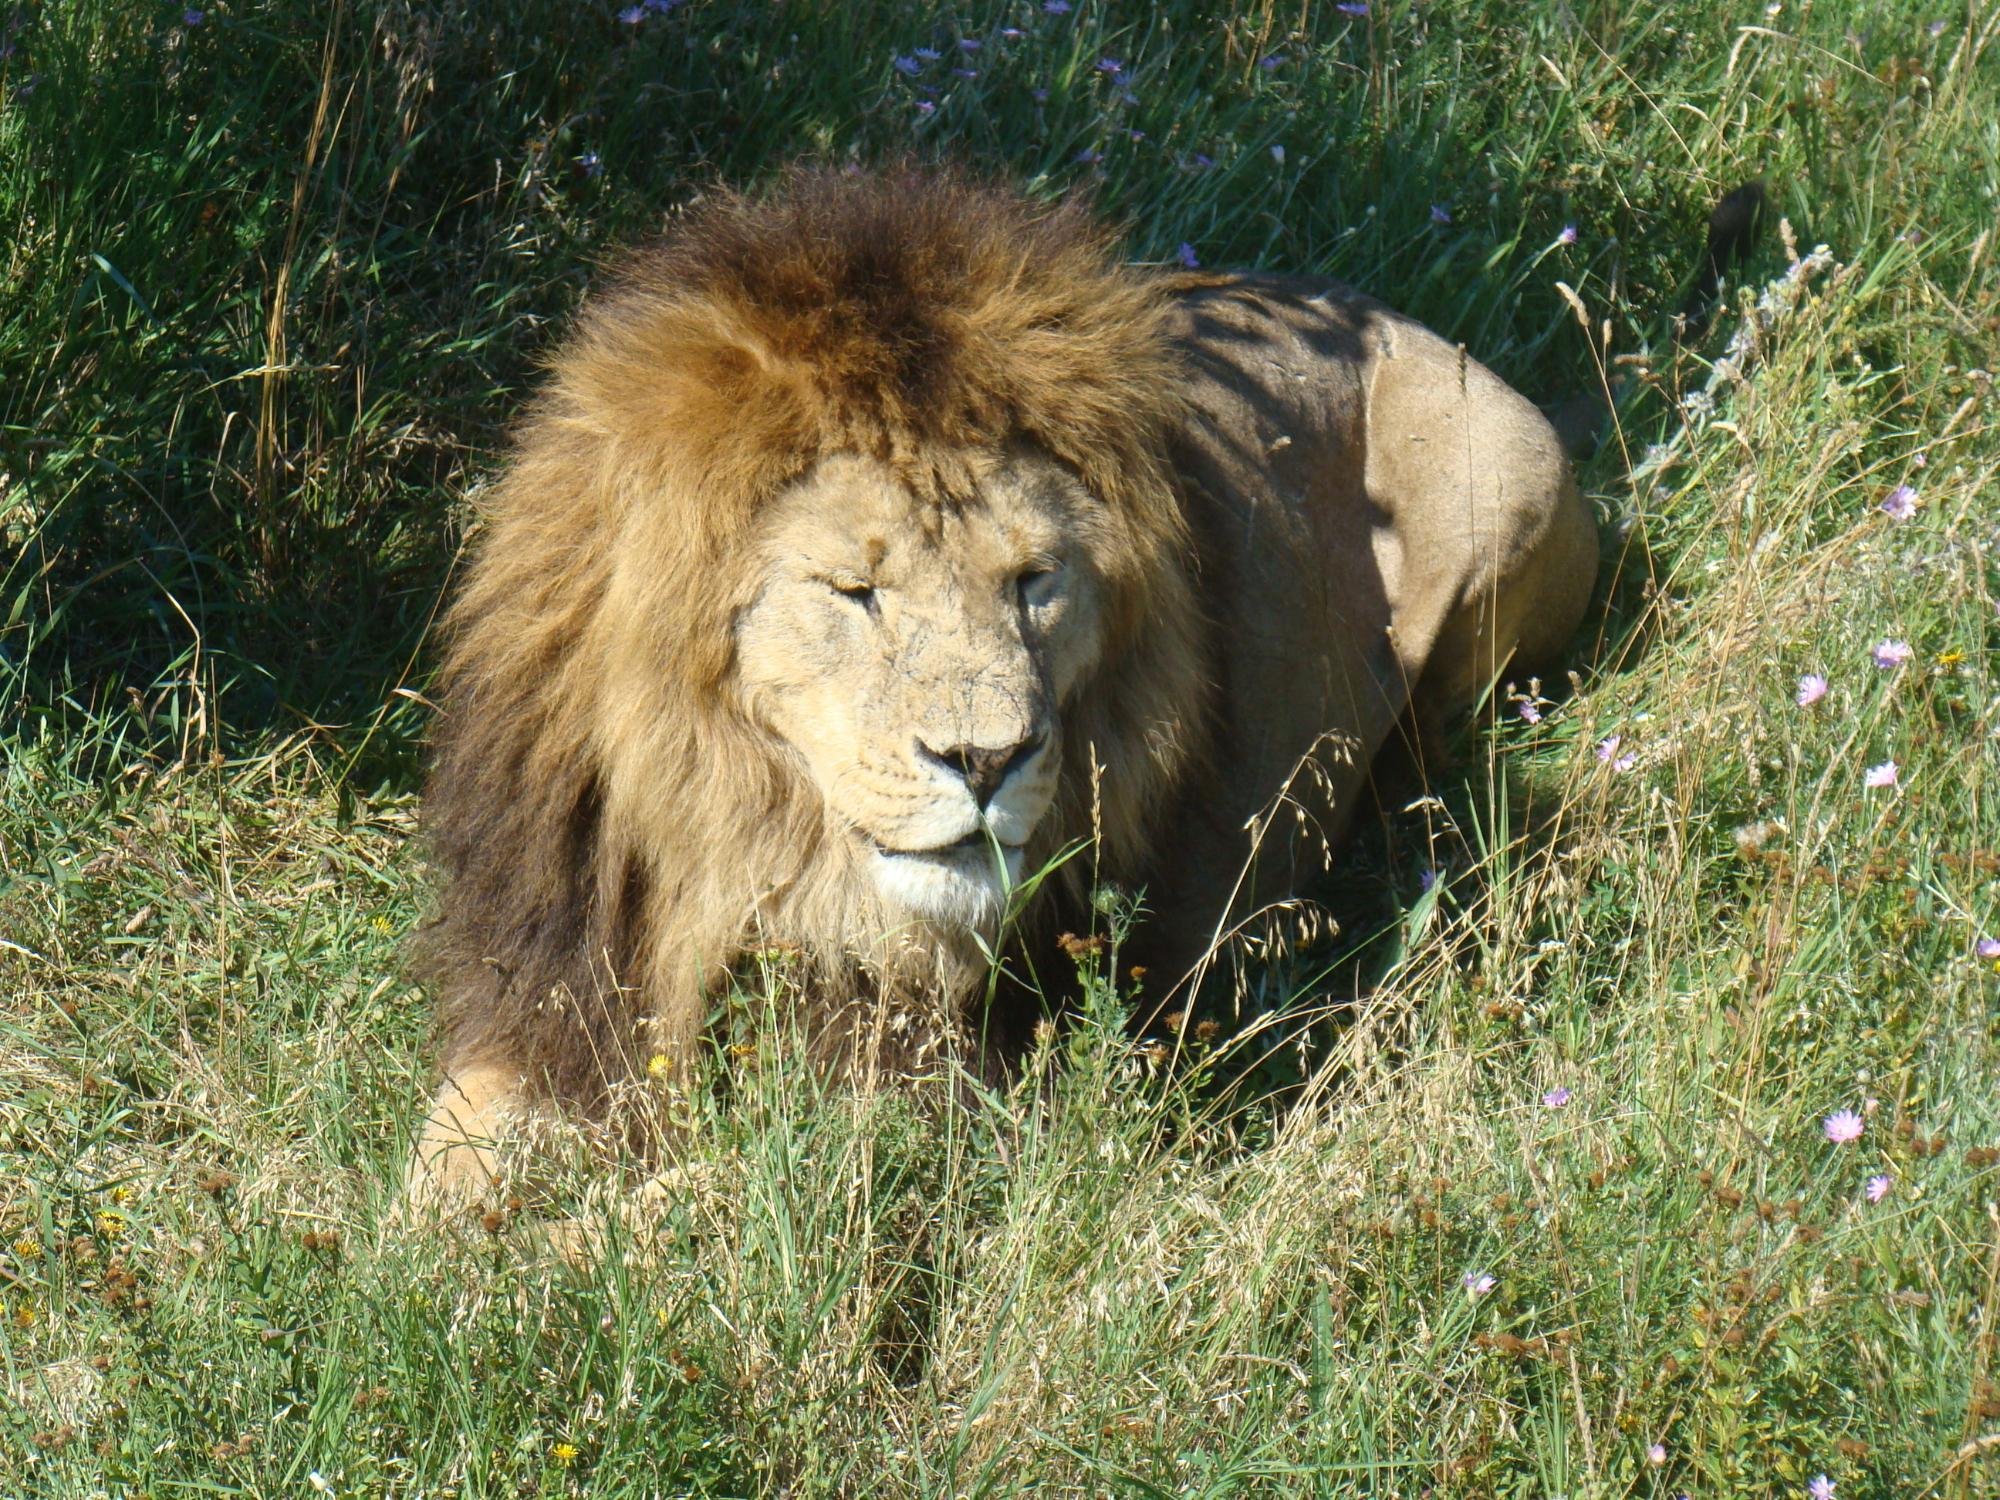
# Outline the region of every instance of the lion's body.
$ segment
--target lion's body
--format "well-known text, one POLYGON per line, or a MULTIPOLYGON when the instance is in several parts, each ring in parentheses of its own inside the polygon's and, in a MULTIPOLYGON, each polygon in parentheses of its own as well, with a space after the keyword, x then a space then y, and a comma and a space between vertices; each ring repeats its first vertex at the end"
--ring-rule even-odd
POLYGON ((1104 875, 1146 889, 1176 963, 1190 962, 1231 911, 1290 886, 1297 841, 1263 847, 1246 882, 1247 822, 1289 785, 1328 842, 1349 819, 1371 757, 1400 720, 1432 720, 1467 702, 1512 661, 1557 652, 1580 617, 1595 579, 1595 534, 1551 433, 1525 399, 1421 327, 1333 284, 1254 277, 1167 277, 1117 264, 1090 221, 945 176, 801 177, 766 202, 730 198, 702 210, 586 316, 494 492, 453 624, 428 821, 448 882, 422 961, 440 1000, 446 1075, 412 1182, 451 1190, 484 1179, 487 1136, 538 1099, 600 1112, 622 1079, 684 1062, 730 969, 752 948, 789 946, 834 1046, 917 1062, 968 1016, 1008 879, 1097 830, 1104 875))

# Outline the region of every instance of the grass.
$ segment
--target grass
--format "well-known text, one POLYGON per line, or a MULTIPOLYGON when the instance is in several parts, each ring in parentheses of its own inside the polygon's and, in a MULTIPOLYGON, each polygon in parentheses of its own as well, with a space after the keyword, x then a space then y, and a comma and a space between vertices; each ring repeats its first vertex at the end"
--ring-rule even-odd
POLYGON ((941 1495, 1797 1496, 1824 1473, 1841 1498, 2000 1496, 2000 977, 1974 944, 2000 932, 2000 587, 1995 396, 2000 84, 1988 11, 1829 4, 1327 6, 772 4, 701 0, 626 25, 609 3, 217 5, 68 0, 9 11, 0 77, 0 775, 0 1494, 941 1495), (1606 381, 1619 420, 1582 480, 1602 513, 1611 580, 1565 690, 1531 726, 1500 701, 1429 803, 1388 813, 1353 846, 1347 966, 1273 989, 1285 1018, 1338 998, 1289 1109, 1206 1087, 1250 1042, 1130 1034, 1104 986, 1013 1092, 941 1109, 920 1090, 858 1098, 790 1063, 781 974, 735 998, 718 1025, 714 1085, 688 1097, 702 1145, 633 1204, 577 1178, 599 1253, 569 1262, 520 1221, 458 1241, 382 1227, 428 1078, 425 1000, 398 976, 398 945, 426 904, 417 822, 428 624, 449 581, 465 505, 549 338, 605 257, 709 182, 750 180, 797 153, 877 159, 901 150, 970 158, 1050 195, 1086 186, 1127 223, 1134 255, 1333 272, 1430 321, 1541 400, 1606 381), (1712 200, 1761 172, 1809 271, 1771 234, 1712 332, 1677 349, 1668 332, 1712 200), (1829 1142, 1822 1120, 1862 1111, 1860 1141, 1829 1142), (1919 505, 1900 523, 1876 507, 1905 482, 1919 505), (1810 709, 1793 701, 1804 672, 1832 685, 1810 709))

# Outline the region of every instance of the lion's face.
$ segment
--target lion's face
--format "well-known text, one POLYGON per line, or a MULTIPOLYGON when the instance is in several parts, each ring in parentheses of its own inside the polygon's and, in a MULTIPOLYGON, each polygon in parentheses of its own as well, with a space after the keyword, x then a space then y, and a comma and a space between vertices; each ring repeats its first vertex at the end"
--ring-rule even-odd
POLYGON ((888 904, 916 918, 990 928, 1057 793, 1064 705, 1103 650, 1103 591, 1093 552, 1102 544, 1092 501, 1063 468, 1029 448, 970 459, 971 490, 943 509, 914 495, 885 464, 849 455, 826 458, 775 501, 763 537, 757 593, 736 622, 738 678, 749 715, 797 755, 840 837, 888 904))

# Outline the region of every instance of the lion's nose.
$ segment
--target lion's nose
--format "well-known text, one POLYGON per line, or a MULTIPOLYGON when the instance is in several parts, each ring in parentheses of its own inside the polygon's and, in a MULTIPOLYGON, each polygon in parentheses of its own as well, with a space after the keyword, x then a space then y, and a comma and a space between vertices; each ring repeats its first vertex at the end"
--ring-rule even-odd
POLYGON ((922 756, 945 767, 961 777, 982 810, 1011 773, 1028 760, 1042 747, 1046 735, 1038 733, 1013 745, 1001 747, 960 745, 938 750, 920 741, 917 748, 922 756))

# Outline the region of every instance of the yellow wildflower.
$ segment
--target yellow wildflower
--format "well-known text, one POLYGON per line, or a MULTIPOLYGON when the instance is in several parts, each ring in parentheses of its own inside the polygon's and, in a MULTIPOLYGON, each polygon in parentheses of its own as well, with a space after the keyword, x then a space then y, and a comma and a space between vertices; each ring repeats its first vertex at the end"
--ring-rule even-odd
POLYGON ((110 1210, 103 1210, 96 1215, 95 1224, 98 1231, 103 1237, 114 1239, 122 1237, 127 1227, 127 1219, 123 1214, 110 1210))
POLYGON ((565 1467, 571 1466, 578 1459, 580 1451, 574 1444, 565 1441, 554 1444, 551 1454, 556 1463, 565 1467))
POLYGON ((671 1064, 668 1058, 663 1054, 654 1054, 649 1060, 647 1066, 648 1076, 657 1079, 666 1077, 671 1070, 671 1064))

